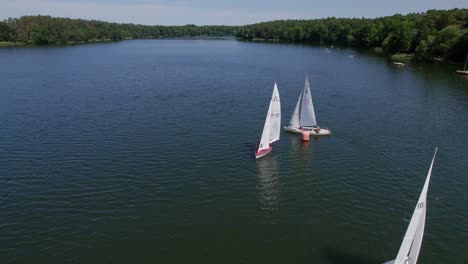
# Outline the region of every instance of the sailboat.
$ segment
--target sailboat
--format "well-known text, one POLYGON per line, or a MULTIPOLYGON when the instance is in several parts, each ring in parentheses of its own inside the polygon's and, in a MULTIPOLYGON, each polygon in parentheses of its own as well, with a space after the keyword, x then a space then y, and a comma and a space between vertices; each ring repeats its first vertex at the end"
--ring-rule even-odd
POLYGON ((431 175, 434 162, 438 149, 436 148, 422 191, 406 232, 398 253, 396 259, 391 261, 386 262, 383 264, 416 264, 421 246, 424 232, 426 213, 426 208, 427 204, 426 202, 427 192, 431 175))
POLYGON ((326 128, 320 128, 317 123, 312 98, 308 76, 306 73, 305 86, 299 97, 294 111, 290 120, 289 125, 283 128, 287 131, 297 133, 301 133, 301 134, 305 131, 309 132, 309 134, 315 136, 330 135, 331 131, 326 128))
POLYGON ((255 155, 256 159, 260 158, 268 154, 272 149, 272 143, 280 139, 281 121, 281 108, 280 99, 276 82, 275 82, 272 95, 269 106, 263 130, 260 142, 255 151, 255 155))
POLYGON ((456 70, 456 74, 464 75, 468 75, 468 70, 466 68, 468 60, 468 53, 465 60, 464 69, 462 70, 456 70))

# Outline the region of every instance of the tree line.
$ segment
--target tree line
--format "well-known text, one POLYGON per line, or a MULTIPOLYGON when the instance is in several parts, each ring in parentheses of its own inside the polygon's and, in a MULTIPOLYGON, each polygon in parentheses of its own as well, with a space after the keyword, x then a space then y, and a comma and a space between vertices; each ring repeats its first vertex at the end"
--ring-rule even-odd
POLYGON ((341 45, 362 48, 372 48, 386 54, 407 53, 414 54, 415 60, 430 60, 434 58, 447 59, 455 61, 463 61, 468 52, 468 9, 453 9, 451 10, 430 10, 424 13, 414 13, 406 15, 397 15, 372 19, 360 18, 336 18, 332 17, 323 19, 303 20, 283 20, 247 25, 240 28, 236 36, 241 39, 252 40, 258 39, 274 41, 305 42, 314 42, 324 44, 341 45))
POLYGON ((197 26, 193 25, 177 26, 154 26, 112 23, 100 21, 64 18, 60 18, 39 15, 37 16, 25 16, 18 18, 10 18, 0 23, 0 41, 17 42, 24 44, 42 45, 51 44, 65 44, 107 40, 141 39, 146 38, 177 37, 210 36, 235 36, 239 27, 233 26, 197 26))
POLYGON ((95 41, 170 37, 219 36, 235 36, 240 39, 251 40, 262 39, 260 40, 295 42, 312 42, 324 44, 349 46, 353 47, 371 49, 387 54, 406 53, 413 54, 416 60, 431 60, 435 58, 446 59, 456 61, 463 61, 468 50, 468 9, 453 9, 451 10, 432 10, 422 13, 414 13, 406 15, 397 15, 372 19, 364 18, 329 18, 306 20, 281 20, 242 26, 197 26, 193 25, 177 26, 144 25, 111 23, 101 21, 51 17, 47 16, 25 16, 18 18, 10 18, 0 23, 0 42, 4 41, 30 45, 83 43, 95 41))

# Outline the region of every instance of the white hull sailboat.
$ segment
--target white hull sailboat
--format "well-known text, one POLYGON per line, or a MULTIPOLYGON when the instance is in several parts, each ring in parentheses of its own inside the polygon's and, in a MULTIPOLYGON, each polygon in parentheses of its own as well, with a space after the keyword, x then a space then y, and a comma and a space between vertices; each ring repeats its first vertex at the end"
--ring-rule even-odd
POLYGON ((456 72, 454 73, 461 75, 468 75, 467 65, 468 59, 468 53, 465 60, 464 69, 462 70, 456 70, 456 72))
POLYGON ((326 128, 320 128, 317 123, 313 104, 308 75, 306 74, 305 86, 299 97, 294 111, 290 120, 289 125, 283 128, 287 131, 297 133, 309 132, 310 136, 321 136, 330 135, 331 131, 326 128))
POLYGON ((426 202, 427 192, 434 162, 437 152, 438 148, 436 148, 422 191, 406 232, 398 253, 396 259, 391 261, 386 262, 383 264, 416 264, 419 254, 422 242, 424 231, 426 214, 426 210, 427 204, 426 202))
POLYGON ((255 151, 255 155, 256 159, 260 158, 268 154, 272 149, 272 143, 279 140, 280 136, 281 120, 281 110, 280 99, 276 82, 275 82, 273 91, 268 110, 260 142, 255 151))

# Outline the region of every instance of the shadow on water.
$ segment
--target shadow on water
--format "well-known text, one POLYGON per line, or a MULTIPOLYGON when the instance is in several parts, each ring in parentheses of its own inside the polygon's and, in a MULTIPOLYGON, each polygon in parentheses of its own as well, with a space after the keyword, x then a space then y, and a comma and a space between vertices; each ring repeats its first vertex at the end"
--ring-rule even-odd
POLYGON ((323 251, 324 251, 325 256, 328 261, 327 263, 336 264, 370 264, 383 263, 383 261, 375 258, 375 257, 366 256, 358 254, 358 253, 346 251, 336 248, 328 247, 324 247, 323 251))

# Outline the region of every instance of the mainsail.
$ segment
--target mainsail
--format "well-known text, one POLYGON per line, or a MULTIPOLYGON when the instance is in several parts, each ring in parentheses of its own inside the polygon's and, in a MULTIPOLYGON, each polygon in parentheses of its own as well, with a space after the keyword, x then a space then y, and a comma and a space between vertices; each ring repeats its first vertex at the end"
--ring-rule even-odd
POLYGON ((276 82, 275 82, 271 101, 270 102, 269 112, 270 116, 270 132, 269 143, 272 143, 280 139, 281 123, 281 109, 280 98, 276 82))
POLYGON ((413 264, 417 263, 422 241, 424 232, 426 212, 426 203, 427 193, 431 175, 434 162, 438 149, 436 148, 429 170, 428 174, 419 199, 407 230, 397 256, 394 262, 388 262, 386 263, 405 264, 413 264))
POLYGON ((311 94, 309 81, 308 79, 308 75, 306 74, 305 86, 299 97, 295 108, 289 123, 289 127, 293 128, 306 127, 312 127, 317 126, 317 123, 311 94))
POLYGON ((266 118, 262 135, 258 151, 264 150, 269 148, 269 144, 279 140, 280 136, 281 118, 281 112, 280 99, 276 83, 275 83, 268 111, 266 118))
POLYGON ((308 79, 308 75, 306 75, 305 86, 302 95, 302 102, 300 112, 300 126, 317 126, 317 125, 312 98, 309 81, 308 79))

